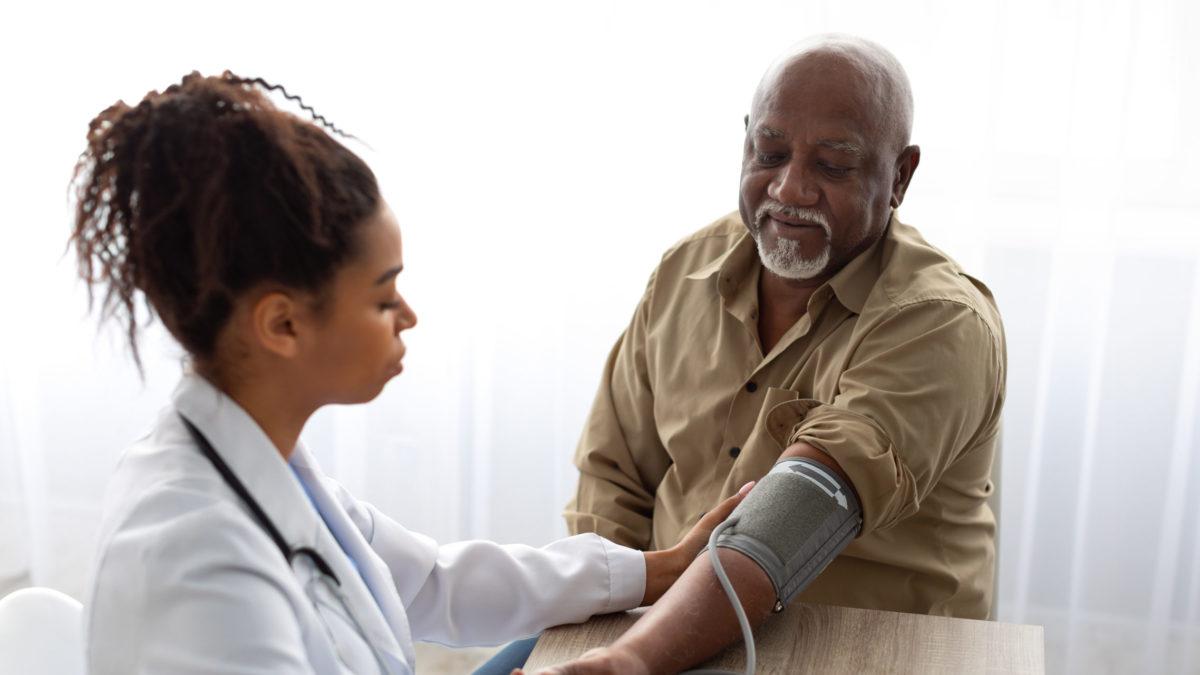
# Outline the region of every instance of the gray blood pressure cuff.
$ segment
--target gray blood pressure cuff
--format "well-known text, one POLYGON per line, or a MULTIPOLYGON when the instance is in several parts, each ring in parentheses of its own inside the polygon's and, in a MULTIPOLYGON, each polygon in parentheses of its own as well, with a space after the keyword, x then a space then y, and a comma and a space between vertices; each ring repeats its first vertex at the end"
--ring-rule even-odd
POLYGON ((788 458, 777 463, 732 513, 729 520, 737 520, 718 537, 717 546, 738 550, 753 559, 766 573, 772 581, 777 597, 776 611, 780 610, 818 575, 850 542, 862 527, 862 511, 852 489, 835 473, 820 463, 806 458, 788 458))

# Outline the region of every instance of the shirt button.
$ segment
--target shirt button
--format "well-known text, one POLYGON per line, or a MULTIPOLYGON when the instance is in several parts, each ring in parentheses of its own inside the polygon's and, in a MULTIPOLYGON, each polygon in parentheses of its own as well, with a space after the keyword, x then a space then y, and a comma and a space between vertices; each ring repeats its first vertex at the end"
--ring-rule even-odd
POLYGON ((729 453, 732 458, 737 458, 741 451, 740 447, 735 446, 735 447, 730 448, 729 453))
POLYGON ((756 383, 750 380, 745 386, 746 391, 750 393, 754 393, 758 388, 756 383))

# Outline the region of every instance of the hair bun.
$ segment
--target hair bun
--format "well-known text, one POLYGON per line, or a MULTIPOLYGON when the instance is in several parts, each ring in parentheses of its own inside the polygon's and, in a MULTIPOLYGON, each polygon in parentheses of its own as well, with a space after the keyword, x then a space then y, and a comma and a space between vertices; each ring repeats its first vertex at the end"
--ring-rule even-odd
POLYGON ((217 335, 240 293, 265 280, 316 293, 351 254, 354 227, 378 209, 380 198, 375 176, 360 158, 309 121, 278 109, 267 96, 272 90, 297 103, 328 131, 346 135, 285 88, 258 78, 246 79, 228 72, 210 78, 193 71, 161 92, 149 91, 135 107, 118 100, 92 120, 74 178, 77 203, 71 244, 76 250, 79 274, 88 285, 90 305, 98 289, 102 294, 101 319, 118 318, 125 327, 138 366, 136 294, 143 292, 155 314, 190 353, 205 360, 214 356, 217 335))

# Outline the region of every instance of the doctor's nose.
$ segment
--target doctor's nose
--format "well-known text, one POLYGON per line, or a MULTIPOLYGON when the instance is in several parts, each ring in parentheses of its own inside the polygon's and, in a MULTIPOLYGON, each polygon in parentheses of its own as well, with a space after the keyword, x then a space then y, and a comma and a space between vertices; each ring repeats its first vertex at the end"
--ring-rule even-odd
POLYGON ((394 330, 396 335, 405 330, 413 328, 417 323, 417 316, 414 311, 404 298, 399 299, 400 306, 395 316, 396 318, 394 326, 394 330))

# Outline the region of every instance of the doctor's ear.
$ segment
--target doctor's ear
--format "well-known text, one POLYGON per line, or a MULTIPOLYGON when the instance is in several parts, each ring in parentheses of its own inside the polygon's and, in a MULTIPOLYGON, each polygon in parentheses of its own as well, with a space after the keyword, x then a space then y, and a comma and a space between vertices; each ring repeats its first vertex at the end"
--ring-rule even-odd
POLYGON ((254 304, 251 311, 252 340, 269 352, 284 358, 293 358, 299 353, 298 330, 298 323, 301 319, 300 314, 303 309, 301 300, 281 291, 272 291, 264 294, 254 304))

